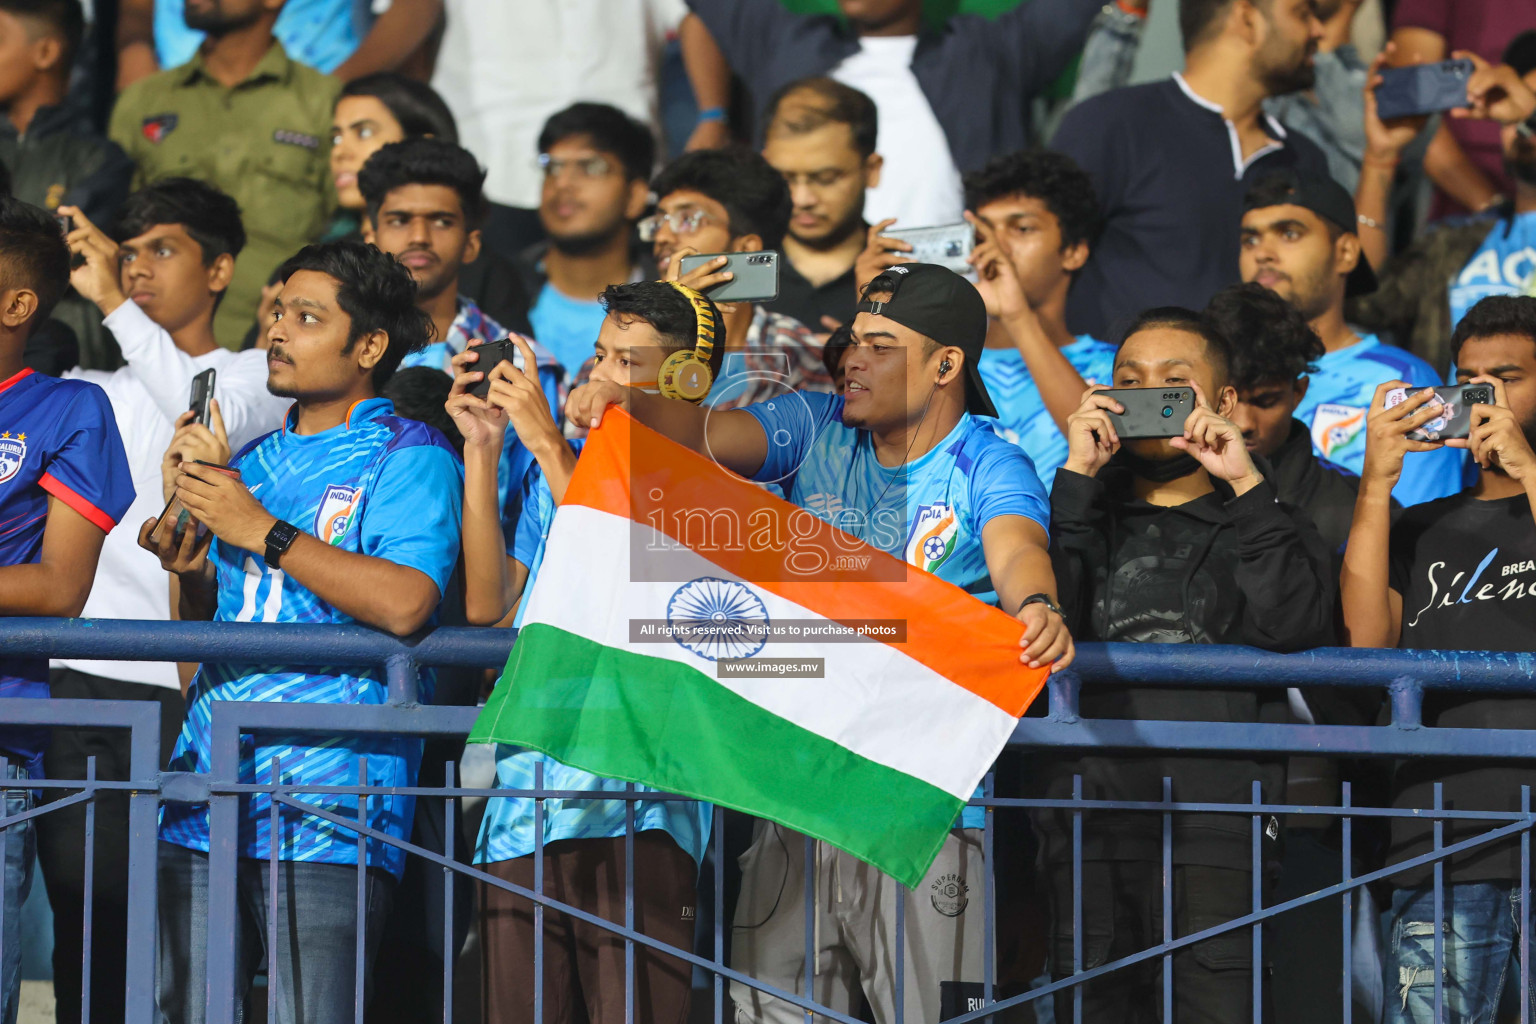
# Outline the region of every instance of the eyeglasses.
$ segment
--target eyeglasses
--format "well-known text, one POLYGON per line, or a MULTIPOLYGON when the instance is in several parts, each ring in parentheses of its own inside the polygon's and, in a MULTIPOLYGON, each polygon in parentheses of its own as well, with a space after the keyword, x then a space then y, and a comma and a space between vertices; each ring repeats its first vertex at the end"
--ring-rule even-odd
POLYGON ((673 234, 680 235, 691 234, 706 222, 714 222, 718 220, 697 206, 668 213, 658 212, 639 221, 637 227, 641 241, 648 242, 653 241, 662 224, 666 224, 673 234))
POLYGON ((566 168, 573 168, 579 177, 591 178, 604 177, 613 171, 614 165, 608 158, 601 156, 594 156, 576 159, 555 159, 547 153, 542 153, 537 156, 536 165, 546 176, 558 177, 566 168))

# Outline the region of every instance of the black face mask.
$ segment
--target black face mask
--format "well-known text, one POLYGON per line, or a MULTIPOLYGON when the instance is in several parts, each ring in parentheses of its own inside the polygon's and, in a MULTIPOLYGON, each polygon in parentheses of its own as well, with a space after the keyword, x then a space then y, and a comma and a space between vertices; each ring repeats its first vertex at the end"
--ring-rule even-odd
POLYGON ((1119 455, 1127 469, 1135 476, 1153 483, 1165 483, 1185 477, 1202 468, 1198 460, 1186 453, 1167 459, 1149 459, 1122 448, 1119 455))

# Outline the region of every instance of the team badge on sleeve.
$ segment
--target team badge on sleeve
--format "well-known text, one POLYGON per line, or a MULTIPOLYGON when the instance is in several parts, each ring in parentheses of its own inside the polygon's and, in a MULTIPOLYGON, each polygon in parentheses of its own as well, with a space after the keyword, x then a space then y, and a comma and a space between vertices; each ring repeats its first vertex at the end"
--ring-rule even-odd
POLYGON ((9 432, 0 433, 0 484, 7 482, 20 471, 27 452, 25 433, 14 435, 9 432))
POLYGON ((954 550, 958 528, 957 516, 949 504, 943 502, 918 507, 906 548, 905 561, 930 573, 935 572, 954 550))
POLYGON ((316 517, 313 533, 318 538, 329 545, 339 545, 345 537, 350 526, 360 492, 360 488, 337 485, 329 485, 326 489, 316 517))
POLYGON ((1362 434, 1369 409, 1334 403, 1322 403, 1315 410, 1311 427, 1311 433, 1314 445, 1324 457, 1337 462, 1362 434))

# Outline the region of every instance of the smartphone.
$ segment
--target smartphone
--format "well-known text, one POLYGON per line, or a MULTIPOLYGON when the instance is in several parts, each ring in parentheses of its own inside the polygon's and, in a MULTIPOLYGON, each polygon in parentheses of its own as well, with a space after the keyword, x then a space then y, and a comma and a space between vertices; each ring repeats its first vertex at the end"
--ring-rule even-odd
POLYGON ((948 225, 884 231, 884 236, 910 243, 914 249, 908 254, 915 262, 937 264, 962 275, 972 270, 967 259, 975 247, 974 229, 968 221, 948 225))
MULTIPOLYGON (((169 529, 171 531, 176 543, 180 543, 184 532, 191 520, 191 513, 180 501, 178 496, 174 492, 157 520, 156 525, 149 535, 149 540, 158 545, 169 529)), ((240 478, 239 470, 231 467, 195 460, 195 464, 238 479, 240 478)))
POLYGON ((195 413, 195 422, 208 427, 210 419, 210 405, 213 395, 216 376, 216 368, 209 368, 196 375, 191 382, 189 409, 195 413))
MULTIPOLYGON (((1465 439, 1469 436, 1471 423, 1471 407, 1478 404, 1491 405, 1496 401, 1492 386, 1484 384, 1462 384, 1434 388, 1435 397, 1428 403, 1440 409, 1441 414, 1406 434, 1407 439, 1424 442, 1433 442, 1451 439, 1465 439)), ((1388 392, 1384 400, 1385 407, 1390 408, 1408 399, 1410 389, 1396 388, 1388 392)))
POLYGON ((685 275, 722 256, 727 257, 727 264, 718 270, 732 272, 733 278, 705 290, 705 294, 714 302, 723 303, 771 301, 779 296, 779 254, 776 250, 754 252, 699 254, 683 257, 680 263, 680 274, 685 275))
POLYGON ((1423 115, 1469 106, 1466 86, 1475 68, 1470 60, 1459 59, 1399 68, 1388 68, 1381 71, 1382 81, 1375 92, 1379 117, 1384 120, 1423 115))
POLYGON ((1185 421, 1194 409, 1196 401, 1194 389, 1187 387, 1110 389, 1099 392, 1119 402, 1126 411, 1118 414, 1110 411, 1109 415, 1121 440, 1150 439, 1165 439, 1183 435, 1185 421))
POLYGON ((513 337, 509 337, 483 344, 473 349, 479 354, 479 361, 474 365, 474 369, 483 371, 487 376, 471 386, 467 392, 483 400, 487 398, 490 386, 489 372, 504 361, 516 364, 518 357, 518 350, 513 337))

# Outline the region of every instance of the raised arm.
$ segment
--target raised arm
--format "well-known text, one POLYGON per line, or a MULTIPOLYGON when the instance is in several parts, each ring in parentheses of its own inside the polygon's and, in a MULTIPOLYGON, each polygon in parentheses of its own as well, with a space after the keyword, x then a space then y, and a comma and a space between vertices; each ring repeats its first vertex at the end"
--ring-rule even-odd
POLYGON ((1074 646, 1064 618, 1041 602, 1024 603, 1032 596, 1043 593, 1053 602, 1057 600, 1056 582, 1052 567, 1046 530, 1037 522, 1023 515, 999 515, 988 520, 982 528, 982 542, 989 573, 997 592, 1000 607, 1018 619, 1026 628, 1019 644, 1023 649, 1019 660, 1032 668, 1050 664, 1052 672, 1066 668, 1074 660, 1074 646))
POLYGON ((763 468, 769 455, 766 431, 755 417, 744 410, 717 411, 604 381, 585 384, 572 392, 566 406, 567 418, 577 426, 597 427, 605 410, 610 406, 619 406, 643 424, 746 478, 754 478, 763 468))

